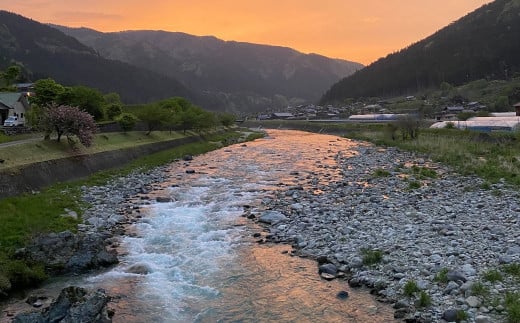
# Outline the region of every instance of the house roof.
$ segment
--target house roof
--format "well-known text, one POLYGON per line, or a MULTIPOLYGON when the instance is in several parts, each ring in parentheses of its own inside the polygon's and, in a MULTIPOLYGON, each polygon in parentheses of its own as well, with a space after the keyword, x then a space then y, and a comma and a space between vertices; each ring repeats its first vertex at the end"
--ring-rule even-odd
POLYGON ((14 106, 21 98, 23 94, 22 93, 8 92, 0 92, 0 104, 9 108, 14 108, 14 106))
POLYGON ((515 104, 514 107, 520 107, 520 102, 519 102, 515 104))
POLYGON ((278 113, 273 113, 274 116, 281 117, 292 117, 293 115, 292 113, 280 112, 276 112, 278 113))

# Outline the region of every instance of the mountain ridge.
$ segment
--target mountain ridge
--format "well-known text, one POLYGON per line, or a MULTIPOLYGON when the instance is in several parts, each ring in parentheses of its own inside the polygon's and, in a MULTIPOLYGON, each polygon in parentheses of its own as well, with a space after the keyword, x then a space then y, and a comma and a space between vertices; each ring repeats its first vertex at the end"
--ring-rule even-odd
POLYGON ((438 88, 443 81, 457 86, 481 78, 494 79, 506 79, 516 73, 520 73, 520 21, 520 0, 496 0, 468 14, 431 35, 381 59, 335 84, 325 93, 320 102, 340 102, 347 98, 374 97, 386 97, 411 94, 431 88, 438 88))
POLYGON ((11 12, 0 10, 0 68, 4 68, 13 63, 20 64, 31 73, 34 79, 50 77, 65 85, 84 85, 95 88, 103 92, 118 92, 127 103, 137 103, 148 102, 177 95, 195 99, 196 95, 179 82, 173 79, 118 61, 110 60, 100 57, 94 49, 86 46, 73 37, 69 36, 54 28, 11 12))
POLYGON ((235 109, 244 103, 263 109, 269 106, 282 106, 299 101, 316 102, 329 86, 343 77, 363 67, 361 64, 339 59, 333 59, 317 54, 305 54, 288 47, 267 45, 233 41, 225 41, 213 36, 194 36, 186 33, 157 30, 131 30, 104 33, 86 27, 74 28, 52 25, 95 50, 103 57, 119 60, 180 80, 186 87, 200 89, 210 100, 214 100, 215 104, 225 105, 235 109))

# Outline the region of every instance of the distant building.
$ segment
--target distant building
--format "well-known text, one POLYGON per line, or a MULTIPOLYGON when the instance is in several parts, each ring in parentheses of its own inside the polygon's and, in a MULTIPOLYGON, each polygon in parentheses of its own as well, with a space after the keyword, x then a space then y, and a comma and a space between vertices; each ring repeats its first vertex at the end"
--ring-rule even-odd
POLYGON ((0 125, 3 125, 4 121, 9 117, 14 116, 23 122, 25 121, 26 114, 30 107, 27 97, 26 93, 4 92, 0 92, 0 125))
POLYGON ((514 107, 516 112, 516 116, 520 116, 520 102, 516 103, 513 107, 514 107))
POLYGON ((285 112, 275 112, 277 113, 272 113, 271 118, 274 119, 285 119, 292 118, 295 116, 291 113, 285 112))

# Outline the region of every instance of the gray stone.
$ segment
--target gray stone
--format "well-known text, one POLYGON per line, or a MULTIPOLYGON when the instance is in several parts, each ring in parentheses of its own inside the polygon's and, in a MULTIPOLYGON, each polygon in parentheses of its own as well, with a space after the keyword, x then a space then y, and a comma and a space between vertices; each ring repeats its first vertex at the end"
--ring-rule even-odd
POLYGON ((454 309, 449 309, 445 311, 444 311, 442 316, 442 320, 443 319, 448 322, 457 322, 458 310, 454 309))
POLYGON ((143 264, 140 263, 132 265, 125 270, 125 272, 134 274, 145 275, 150 274, 148 273, 152 272, 151 268, 146 264, 143 264))
POLYGON ((263 223, 272 224, 274 224, 280 222, 287 221, 287 217, 283 214, 281 212, 273 211, 266 211, 260 216, 258 220, 263 223))
POLYGON ((492 321, 490 317, 482 315, 479 315, 475 317, 475 323, 491 323, 492 321))
POLYGON ((328 263, 319 266, 319 273, 325 273, 336 276, 338 271, 337 268, 334 264, 328 263))
POLYGON ((459 281, 466 282, 467 280, 466 276, 460 272, 452 270, 447 273, 447 278, 449 281, 453 281, 455 282, 459 281))
POLYGON ((89 292, 85 289, 78 287, 71 286, 62 290, 57 299, 52 303, 48 309, 45 309, 40 312, 25 313, 19 314, 14 318, 13 322, 20 323, 43 323, 54 322, 71 323, 75 322, 82 323, 94 322, 99 323, 108 323, 113 321, 108 313, 107 306, 109 298, 102 289, 95 292, 89 292))
POLYGON ((466 302, 470 307, 475 308, 479 307, 481 304, 481 302, 479 298, 475 296, 471 296, 466 299, 466 302))

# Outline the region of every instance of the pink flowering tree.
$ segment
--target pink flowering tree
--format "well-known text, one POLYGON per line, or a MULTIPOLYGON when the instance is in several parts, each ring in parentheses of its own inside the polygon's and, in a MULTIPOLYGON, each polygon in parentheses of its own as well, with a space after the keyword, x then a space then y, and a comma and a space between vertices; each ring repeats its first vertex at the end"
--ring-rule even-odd
POLYGON ((69 142, 74 142, 73 137, 77 137, 81 144, 87 147, 92 145, 94 133, 97 131, 96 125, 92 116, 88 113, 80 110, 79 108, 62 105, 58 106, 51 106, 47 108, 44 116, 42 119, 44 129, 49 133, 56 132, 58 142, 60 141, 62 136, 66 136, 69 142))

